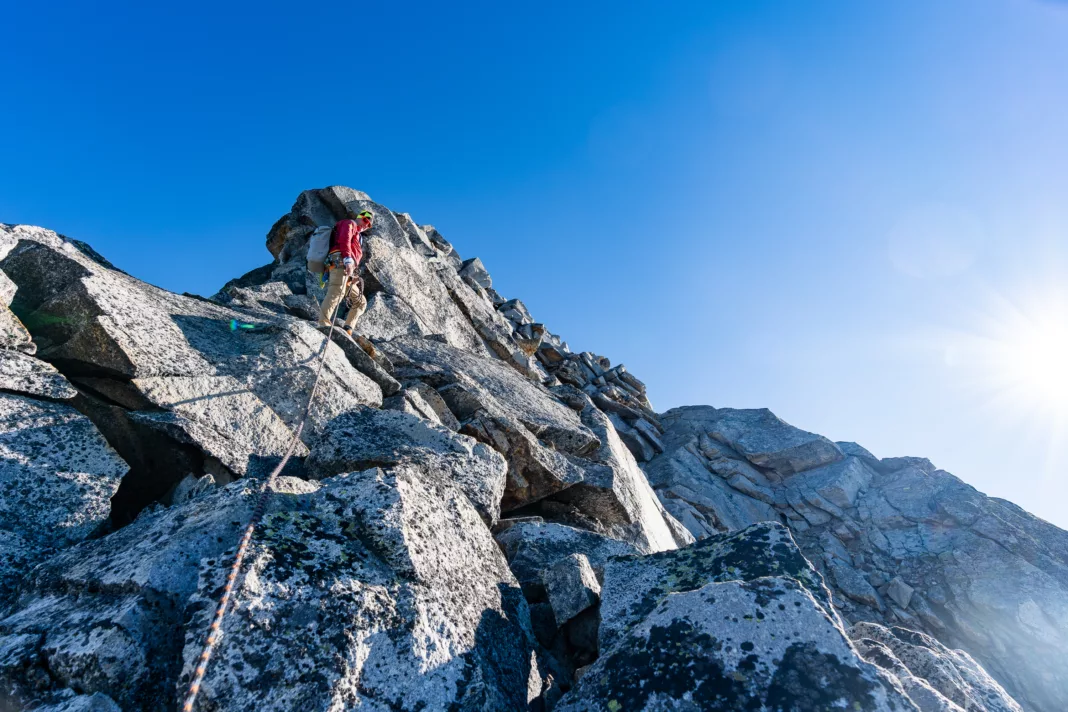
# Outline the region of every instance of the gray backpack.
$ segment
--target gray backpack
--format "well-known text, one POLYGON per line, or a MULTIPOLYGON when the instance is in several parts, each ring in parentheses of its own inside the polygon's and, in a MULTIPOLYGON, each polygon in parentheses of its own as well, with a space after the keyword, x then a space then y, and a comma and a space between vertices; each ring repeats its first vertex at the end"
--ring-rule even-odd
POLYGON ((333 230, 332 226, 320 226, 313 232, 308 241, 307 264, 308 270, 313 273, 320 274, 325 273, 325 260, 328 254, 333 230))

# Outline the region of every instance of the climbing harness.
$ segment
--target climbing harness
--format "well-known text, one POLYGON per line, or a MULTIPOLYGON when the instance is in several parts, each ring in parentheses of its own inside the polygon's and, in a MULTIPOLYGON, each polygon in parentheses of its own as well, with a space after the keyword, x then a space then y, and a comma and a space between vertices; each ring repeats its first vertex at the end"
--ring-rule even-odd
MULTIPOLYGON (((330 328, 318 357, 319 363, 303 416, 297 428, 294 432, 292 440, 283 458, 265 480, 259 494, 256 506, 239 545, 203 649, 189 687, 182 711, 191 712, 205 674, 212 653, 222 634, 222 622, 225 616, 236 581, 240 571, 255 528, 263 516, 272 485, 289 460, 295 450, 301 434, 309 416, 325 361, 325 356, 335 328, 335 318, 340 305, 340 301, 330 318, 330 328)), ((347 274, 343 283, 343 292, 347 289, 349 278, 347 274)))

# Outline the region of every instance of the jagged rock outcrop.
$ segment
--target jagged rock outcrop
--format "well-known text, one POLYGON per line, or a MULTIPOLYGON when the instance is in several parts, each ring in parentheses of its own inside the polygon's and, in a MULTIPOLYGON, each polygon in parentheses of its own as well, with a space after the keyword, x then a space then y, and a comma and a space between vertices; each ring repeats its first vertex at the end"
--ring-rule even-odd
MULTIPOLYGON (((203 708, 226 710, 356 708, 425 709, 520 710, 542 690, 526 606, 515 580, 476 511, 456 488, 419 466, 409 463, 390 469, 345 473, 317 483, 281 478, 253 542, 250 562, 202 691, 203 708)), ((19 697, 29 699, 66 689, 107 695, 127 710, 172 709, 195 663, 240 530, 255 503, 256 488, 241 482, 183 505, 143 514, 135 523, 103 539, 73 547, 36 571, 13 614, 0 621, 1 681, 19 697)))
MULTIPOLYGON (((57 367, 84 392, 73 404, 86 414, 133 469, 119 496, 125 516, 134 516, 140 508, 165 495, 186 473, 223 475, 227 478, 263 471, 282 455, 304 409, 306 394, 314 377, 314 360, 325 338, 311 323, 294 317, 238 311, 203 300, 169 293, 121 273, 58 235, 39 228, 0 226, 0 266, 18 287, 11 304, 33 333, 38 357, 57 367)), ((308 441, 334 417, 360 404, 381 405, 381 387, 352 367, 339 347, 328 345, 322 387, 331 395, 314 403, 305 437, 308 441)), ((35 365, 35 382, 55 375, 35 365)))
POLYGON ((859 623, 847 631, 864 658, 895 675, 915 704, 924 712, 935 712, 980 709, 992 712, 1020 712, 1021 708, 967 653, 959 650, 950 650, 928 635, 898 627, 889 629, 872 623, 859 623))
POLYGON ((732 536, 708 539, 684 550, 610 560, 606 566, 601 604, 600 657, 556 707, 557 711, 699 709, 739 710, 788 709, 916 710, 894 678, 859 657, 843 631, 818 574, 808 564, 782 524, 757 525, 732 536))
POLYGON ((1068 669, 1060 663, 1068 646, 1068 534, 1009 503, 983 495, 923 458, 878 458, 854 443, 834 443, 780 421, 769 412, 694 407, 674 409, 663 415, 665 452, 649 462, 646 473, 667 508, 698 537, 736 530, 764 520, 787 522, 803 552, 824 574, 835 595, 835 605, 851 623, 869 621, 926 633, 945 645, 966 651, 1026 709, 1051 712, 1068 706, 1068 669))
POLYGON ((877 458, 856 443, 834 442, 784 423, 769 411, 689 407, 656 414, 642 382, 601 355, 573 351, 519 300, 502 297, 481 259, 463 257, 439 232, 346 187, 305 191, 266 236, 275 261, 229 282, 211 299, 167 293, 121 272, 89 246, 37 227, 0 226, 0 709, 69 710, 175 710, 195 663, 238 536, 251 515, 261 478, 279 461, 301 420, 320 353, 326 358, 322 381, 294 457, 275 485, 196 708, 498 710, 658 709, 941 710, 1054 712, 1065 709, 1067 534, 1004 502, 987 498, 921 458, 877 458), (364 209, 375 212, 363 273, 369 305, 353 339, 337 331, 331 344, 315 326, 323 285, 304 268, 307 239, 314 229, 364 209))
POLYGON ((500 503, 504 493, 507 464, 504 457, 484 444, 418 417, 400 412, 361 407, 335 419, 315 444, 305 464, 309 477, 322 480, 344 472, 358 471, 371 467, 388 467, 411 461, 423 463, 434 476, 441 477, 459 487, 488 524, 494 524, 500 516, 500 503))

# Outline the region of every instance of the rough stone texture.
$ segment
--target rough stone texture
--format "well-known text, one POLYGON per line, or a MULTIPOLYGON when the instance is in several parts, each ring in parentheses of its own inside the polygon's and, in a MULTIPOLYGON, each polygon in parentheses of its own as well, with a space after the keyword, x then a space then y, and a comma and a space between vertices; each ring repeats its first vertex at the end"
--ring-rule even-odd
POLYGON ((470 438, 406 413, 361 407, 335 419, 315 444, 306 463, 308 475, 316 480, 373 467, 387 467, 410 461, 425 463, 432 474, 452 482, 464 493, 489 525, 497 520, 504 490, 507 465, 503 457, 489 447, 470 438))
MULTIPOLYGON (((68 515, 37 502, 10 529, 0 527, 0 558, 26 580, 14 608, 0 621, 0 708, 172 709, 248 513, 253 482, 276 463, 302 413, 320 349, 327 364, 304 440, 316 450, 304 463, 300 447, 256 540, 222 652, 212 663, 204 709, 549 709, 582 676, 567 709, 1014 709, 1011 694, 1029 712, 1068 710, 1068 535, 1001 500, 988 499, 921 457, 883 458, 785 424, 768 411, 688 407, 657 415, 643 383, 607 356, 573 351, 520 301, 496 292, 480 260, 466 260, 433 228, 340 185, 301 194, 267 235, 274 261, 231 281, 211 299, 173 295, 127 276, 86 245, 39 228, 0 225, 0 387, 21 406, 74 417, 62 427, 102 436, 130 466, 116 491, 106 527, 91 527, 97 537, 77 544, 82 536, 27 549, 41 518, 68 515), (306 241, 314 228, 368 208, 376 222, 365 241, 367 309, 355 339, 326 344, 314 324, 323 287, 305 270, 306 241), (587 600, 603 576, 604 601, 581 609, 552 603, 552 568, 586 557, 579 568, 587 600), (907 633, 855 643, 882 673, 844 649, 839 620, 882 624, 907 633), (770 603, 772 593, 799 604, 791 612, 800 623, 766 635, 786 614, 770 603)), ((91 501, 75 511, 101 525, 108 518, 108 492, 81 491, 91 501)), ((5 439, 15 449, 36 447, 41 430, 18 419, 5 439)), ((56 475, 54 466, 25 457, 19 466, 45 466, 35 484, 56 475)))
POLYGON ((892 677, 862 660, 850 645, 829 605, 829 597, 782 525, 756 525, 732 537, 711 538, 688 549, 645 557, 613 560, 607 564, 602 595, 601 656, 556 707, 557 711, 702 709, 737 710, 779 709, 806 710, 916 710, 892 677))
POLYGON ((767 409, 745 410, 726 408, 717 409, 705 407, 697 407, 707 421, 709 434, 716 440, 729 445, 753 464, 773 471, 784 477, 839 460, 843 456, 837 445, 825 438, 796 428, 779 419, 767 409))
POLYGON ((780 519, 771 504, 773 500, 768 477, 756 469, 735 450, 712 439, 709 434, 715 423, 715 408, 678 408, 663 415, 666 430, 663 440, 664 453, 655 457, 645 467, 646 473, 666 509, 696 537, 700 538, 726 531, 736 531, 758 522, 780 519))
POLYGON ((477 356, 435 341, 407 337, 394 340, 390 345, 400 351, 408 363, 410 377, 422 378, 435 386, 457 383, 475 393, 479 406, 492 416, 504 416, 516 419, 533 434, 563 452, 582 456, 600 445, 597 438, 581 421, 578 414, 563 404, 547 390, 525 378, 496 359, 477 356))
POLYGON ((731 411, 709 408, 680 408, 663 414, 665 452, 650 461, 645 468, 664 505, 698 538, 743 527, 759 517, 787 522, 803 552, 826 577, 842 615, 851 622, 867 621, 924 632, 949 647, 965 650, 1025 708, 1045 712, 1068 709, 1068 669, 1056 662, 1068 648, 1068 534, 1001 500, 986 497, 923 458, 877 458, 855 443, 840 443, 837 456, 822 439, 792 428, 764 411, 731 411))
POLYGON ((543 576, 543 581, 557 625, 563 625, 590 607, 598 603, 601 588, 595 573, 586 555, 574 553, 554 564, 543 576))
MULTIPOLYGON (((409 247, 397 245, 378 236, 379 225, 375 226, 371 236, 364 240, 365 254, 364 263, 367 274, 380 288, 381 293, 394 298, 398 308, 405 309, 413 315, 421 335, 442 334, 450 345, 480 355, 489 356, 481 338, 450 296, 448 291, 424 256, 409 247)), ((383 334, 371 331, 372 322, 361 319, 358 328, 359 333, 372 338, 392 338, 396 333, 383 334)))
POLYGON ((4 349, 0 351, 0 389, 56 400, 73 398, 78 393, 66 379, 52 365, 21 352, 4 349))
POLYGON ((460 276, 467 280, 471 281, 479 287, 488 288, 492 287, 492 280, 486 269, 480 259, 476 257, 463 262, 459 271, 460 276))
MULTIPOLYGON (((1005 691, 973 658, 963 651, 949 649, 930 636, 900 627, 887 628, 873 623, 860 623, 850 628, 849 634, 865 658, 898 676, 909 675, 919 680, 963 710, 981 710, 985 712, 1022 712, 1021 707, 1005 691)), ((931 696, 923 694, 921 685, 919 694, 926 698, 931 696)), ((918 700, 916 705, 926 709, 918 700)))
MULTIPOLYGON (((8 309, 17 290, 17 286, 7 275, 0 271, 0 349, 7 349, 21 351, 32 355, 36 350, 36 345, 32 343, 31 335, 15 314, 8 309)), ((1 224, 0 227, 9 227, 1 224)))
POLYGON ((401 384, 382 366, 378 363, 352 338, 339 329, 335 329, 332 339, 342 350, 354 368, 376 383, 381 389, 383 396, 393 396, 402 390, 401 384))
POLYGON ((572 554, 582 554, 594 570, 602 570, 610 557, 631 555, 639 553, 634 546, 590 531, 551 522, 545 522, 538 518, 531 518, 512 523, 508 520, 502 520, 496 539, 504 552, 511 569, 520 583, 541 583, 544 572, 572 554))
MULTIPOLYGON (((854 647, 864 659, 882 668, 895 677, 911 701, 923 712, 965 712, 963 708, 948 699, 924 680, 915 676, 894 654, 888 647, 874 640, 864 638, 853 640, 854 647)), ((971 709, 985 709, 980 706, 971 709)))
POLYGON ((831 611, 830 597, 820 576, 797 548, 788 530, 780 524, 770 522, 753 526, 739 533, 708 538, 686 548, 647 556, 612 559, 606 562, 602 594, 600 640, 602 650, 610 650, 629 628, 641 620, 652 611, 663 597, 671 593, 696 590, 708 583, 739 579, 751 580, 766 576, 788 576, 801 582, 827 611, 831 611))
POLYGON ((634 544, 643 554, 677 548, 677 544, 665 518, 668 517, 630 451, 625 447, 608 417, 591 404, 582 411, 582 421, 595 435, 601 443, 600 449, 588 457, 596 464, 585 467, 583 480, 558 495, 557 499, 573 505, 583 513, 598 522, 608 535, 634 544))
MULTIPOLYGON (((343 708, 521 710, 540 690, 526 605, 503 559, 478 516, 458 490, 409 464, 388 471, 374 470, 337 476, 318 484, 283 478, 253 542, 248 573, 241 579, 221 642, 201 693, 201 707, 218 710, 343 708)), ((3 684, 25 698, 41 697, 61 687, 106 694, 127 710, 168 709, 188 678, 200 650, 232 549, 254 503, 254 488, 240 482, 189 504, 152 513, 103 540, 81 544, 37 570, 14 613, 0 622, 0 650, 4 651, 3 684), (44 688, 32 672, 42 665, 52 672, 44 688)))
POLYGON ((578 415, 541 386, 532 382, 499 360, 480 356, 431 340, 403 336, 387 344, 399 378, 421 381, 436 388, 461 425, 461 431, 489 445, 503 454, 509 463, 508 481, 501 511, 510 511, 565 489, 584 479, 584 463, 568 457, 588 455, 601 446, 597 436, 582 423, 578 415))
MULTIPOLYGON (((290 317, 240 312, 198 299, 171 294, 110 268, 71 242, 41 228, 0 226, 0 255, 6 272, 19 286, 12 305, 24 318, 40 347, 38 356, 58 366, 66 375, 97 379, 96 392, 123 390, 128 394, 124 406, 138 411, 129 418, 168 435, 178 444, 192 444, 239 475, 248 471, 251 458, 277 457, 303 412, 314 375, 315 360, 325 338, 308 322, 290 317), (103 384, 108 378, 116 382, 110 389, 103 384)), ((340 349, 328 344, 319 395, 312 409, 304 439, 309 440, 331 419, 358 404, 381 404, 381 387, 354 369, 340 349)))
MULTIPOLYGON (((159 409, 137 413, 134 418, 140 423, 165 433, 176 441, 195 445, 208 455, 216 458, 231 471, 240 475, 247 473, 251 462, 260 457, 282 457, 289 445, 293 435, 283 420, 232 376, 208 376, 186 377, 175 376, 134 379, 130 382, 147 401, 159 409)), ((304 455, 307 451, 302 448, 297 455, 304 455)))
POLYGON ((541 378, 536 361, 531 359, 531 354, 524 350, 513 334, 513 326, 496 308, 486 292, 464 280, 447 266, 442 266, 437 275, 458 307, 470 321, 491 352, 524 375, 541 378))
POLYGON ((109 697, 100 693, 94 693, 90 695, 58 695, 59 699, 44 705, 34 707, 32 712, 121 712, 121 708, 109 697))
POLYGON ((887 595, 897 603, 902 609, 908 609, 914 590, 914 589, 902 581, 900 577, 894 577, 888 585, 887 595))
POLYGON ((104 524, 110 515, 110 502, 128 468, 88 419, 67 405, 39 401, 16 395, 0 394, 0 611, 9 604, 14 591, 28 570, 52 553, 82 540, 104 524))

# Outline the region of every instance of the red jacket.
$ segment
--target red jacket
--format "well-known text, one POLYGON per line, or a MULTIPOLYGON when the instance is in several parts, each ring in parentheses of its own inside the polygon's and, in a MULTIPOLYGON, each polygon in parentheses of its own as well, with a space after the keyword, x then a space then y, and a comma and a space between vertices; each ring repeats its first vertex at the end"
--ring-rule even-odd
POLYGON ((329 252, 341 252, 342 258, 349 257, 358 265, 362 257, 362 241, 360 229, 355 220, 342 220, 337 223, 332 231, 329 252))

